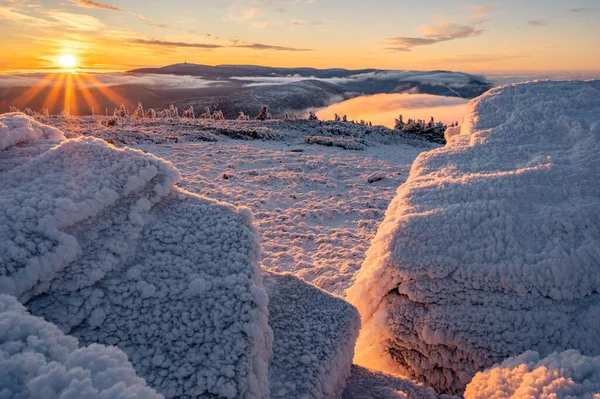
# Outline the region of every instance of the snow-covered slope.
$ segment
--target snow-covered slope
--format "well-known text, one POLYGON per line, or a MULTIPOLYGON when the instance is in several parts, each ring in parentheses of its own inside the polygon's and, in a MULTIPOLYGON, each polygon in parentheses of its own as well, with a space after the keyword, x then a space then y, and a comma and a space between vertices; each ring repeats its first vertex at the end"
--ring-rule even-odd
POLYGON ((290 274, 266 273, 264 281, 269 295, 269 322, 274 334, 273 357, 270 367, 271 398, 299 398, 314 399, 341 398, 349 376, 354 352, 354 347, 360 325, 360 318, 355 308, 340 298, 335 297, 309 284, 290 274))
POLYGON ((86 345, 98 343, 118 346, 127 354, 138 374, 152 387, 167 397, 193 397, 256 398, 269 397, 268 366, 271 355, 272 333, 267 323, 267 295, 262 285, 258 263, 260 250, 250 211, 196 196, 178 189, 174 185, 180 178, 179 173, 170 163, 137 150, 117 149, 98 139, 81 138, 65 141, 44 152, 2 151, 3 160, 15 156, 19 162, 6 162, 0 180, 0 293, 16 295, 33 315, 42 316, 86 345))
POLYGON ((504 359, 532 349, 544 356, 558 350, 577 349, 586 355, 600 355, 600 186, 598 182, 600 160, 600 81, 584 82, 538 82, 497 88, 472 101, 461 128, 451 130, 445 147, 421 154, 414 163, 408 180, 398 191, 374 240, 354 286, 349 289, 348 298, 360 311, 363 323, 355 361, 371 366, 388 367, 425 382, 444 392, 461 392, 475 373, 504 359))
POLYGON ((56 326, 30 314, 14 297, 0 294, 0 397, 16 399, 35 398, 125 399, 159 399, 164 397, 147 386, 144 380, 136 376, 134 369, 124 353, 119 349, 96 344, 79 348, 77 339, 63 334, 56 326))
POLYGON ((574 350, 570 350, 560 353, 553 353, 542 359, 537 352, 529 351, 519 356, 507 359, 503 363, 483 372, 477 373, 466 389, 465 399, 509 399, 528 398, 549 399, 564 398, 597 399, 600 394, 600 357, 587 357, 574 350))

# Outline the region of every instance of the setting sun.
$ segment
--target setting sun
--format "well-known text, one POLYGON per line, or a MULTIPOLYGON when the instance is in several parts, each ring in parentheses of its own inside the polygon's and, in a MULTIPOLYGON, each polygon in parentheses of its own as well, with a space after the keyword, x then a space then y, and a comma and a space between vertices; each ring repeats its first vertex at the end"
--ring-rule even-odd
POLYGON ((77 60, 71 55, 64 55, 60 57, 59 61, 59 65, 64 68, 72 68, 76 66, 77 62, 77 60))

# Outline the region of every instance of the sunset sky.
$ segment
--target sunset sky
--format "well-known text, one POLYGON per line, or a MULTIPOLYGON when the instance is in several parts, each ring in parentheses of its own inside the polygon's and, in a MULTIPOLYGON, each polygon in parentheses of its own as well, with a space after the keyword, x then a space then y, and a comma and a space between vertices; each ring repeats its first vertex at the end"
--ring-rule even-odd
POLYGON ((400 1, 396 0, 217 0, 213 1, 183 0, 157 1, 139 0, 0 0, 0 71, 55 69, 61 55, 73 54, 82 68, 93 70, 124 70, 147 66, 160 66, 184 61, 207 64, 254 64, 276 66, 293 66, 407 69, 447 69, 473 71, 600 70, 600 3, 596 0, 515 0, 484 3, 449 0, 400 1))

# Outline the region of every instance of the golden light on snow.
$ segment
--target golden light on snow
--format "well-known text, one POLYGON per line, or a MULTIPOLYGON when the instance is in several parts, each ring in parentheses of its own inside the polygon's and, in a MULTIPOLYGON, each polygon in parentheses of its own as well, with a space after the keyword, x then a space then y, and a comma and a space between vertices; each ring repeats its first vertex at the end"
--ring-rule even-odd
POLYGON ((75 57, 67 54, 68 55, 64 55, 59 58, 59 65, 64 68, 72 68, 76 66, 77 65, 77 61, 75 57))

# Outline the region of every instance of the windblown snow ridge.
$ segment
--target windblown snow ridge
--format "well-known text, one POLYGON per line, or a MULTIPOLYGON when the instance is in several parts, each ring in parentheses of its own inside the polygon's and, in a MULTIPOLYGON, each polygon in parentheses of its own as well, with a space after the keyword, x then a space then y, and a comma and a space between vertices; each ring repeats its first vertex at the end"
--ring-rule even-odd
POLYGON ((545 356, 557 350, 576 349, 587 355, 600 355, 600 186, 598 182, 600 143, 600 81, 527 83, 493 89, 470 103, 470 110, 461 127, 448 131, 448 145, 420 155, 413 165, 410 176, 391 204, 354 285, 348 292, 348 298, 361 312, 363 326, 355 360, 362 364, 399 370, 434 387, 441 392, 460 393, 475 373, 504 359, 531 349, 545 356))

